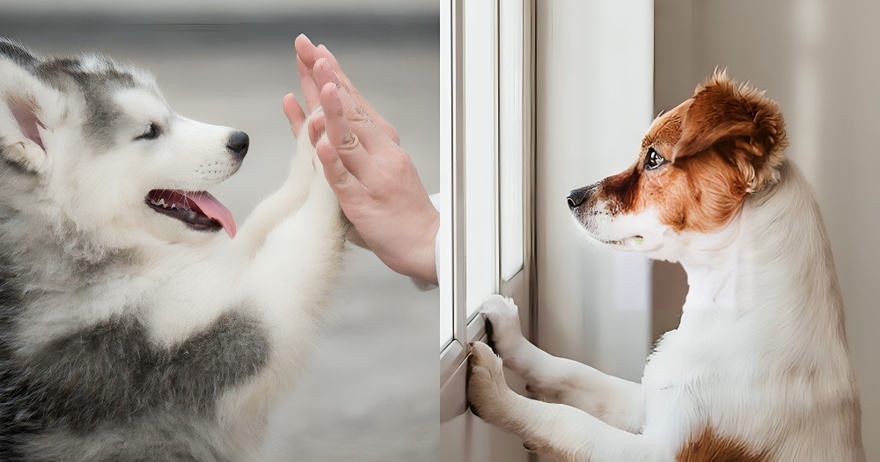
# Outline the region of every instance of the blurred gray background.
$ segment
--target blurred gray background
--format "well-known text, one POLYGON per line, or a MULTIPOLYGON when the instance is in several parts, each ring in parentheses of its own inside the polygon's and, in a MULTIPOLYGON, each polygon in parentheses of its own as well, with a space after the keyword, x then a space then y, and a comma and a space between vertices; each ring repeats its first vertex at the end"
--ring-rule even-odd
MULTIPOLYGON (((0 34, 16 38, 43 55, 96 51, 152 71, 175 111, 196 120, 235 127, 250 133, 251 151, 239 173, 213 191, 242 224, 255 204, 282 184, 296 144, 280 108, 281 97, 290 91, 301 97, 292 40, 304 32, 316 43, 324 43, 333 51, 356 86, 400 132, 402 145, 411 155, 430 193, 438 190, 439 112, 439 16, 437 2, 421 0, 322 1, 264 0, 244 2, 190 1, 112 2, 108 0, 50 1, 4 0, 0 6, 0 34)), ((310 358, 310 371, 273 413, 264 459, 268 461, 432 461, 438 459, 438 450, 437 291, 420 292, 409 279, 388 270, 371 252, 350 247, 341 288, 332 305, 332 320, 310 358)))

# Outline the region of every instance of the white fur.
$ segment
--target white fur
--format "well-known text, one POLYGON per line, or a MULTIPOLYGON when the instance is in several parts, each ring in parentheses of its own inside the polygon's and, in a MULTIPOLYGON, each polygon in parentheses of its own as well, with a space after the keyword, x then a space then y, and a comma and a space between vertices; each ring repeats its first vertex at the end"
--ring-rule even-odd
MULTIPOLYGON (((243 309, 260 321, 271 346, 269 361, 248 383, 225 392, 220 398, 214 443, 234 461, 256 460, 268 406, 302 371, 304 358, 320 325, 333 281, 339 268, 346 227, 338 203, 320 168, 307 134, 302 136, 287 180, 277 193, 262 202, 232 241, 225 233, 197 231, 144 205, 145 195, 152 189, 206 190, 232 175, 240 166, 225 147, 232 129, 195 122, 173 112, 151 84, 120 90, 108 89, 107 96, 123 110, 114 137, 101 153, 81 130, 88 107, 79 94, 62 92, 37 79, 11 62, 0 59, 0 101, 22 98, 37 102, 37 116, 45 127, 39 132, 46 150, 21 134, 15 119, 7 109, 0 110, 0 131, 9 143, 18 143, 18 150, 4 155, 20 157, 21 163, 37 173, 35 184, 4 198, 3 207, 22 211, 4 230, 17 241, 34 243, 23 250, 34 263, 26 291, 42 294, 41 307, 22 314, 16 345, 23 356, 66 334, 119 315, 136 315, 146 322, 149 334, 158 345, 175 345, 212 323, 228 309, 243 309), (72 262, 97 261, 115 252, 122 256, 119 266, 104 267, 108 274, 82 274, 72 262), (133 140, 154 122, 164 130, 156 140, 133 140), (43 241, 64 242, 61 255, 55 247, 40 247, 43 241)), ((102 60, 87 60, 83 69, 100 70, 102 60)), ((33 447, 54 445, 54 436, 33 447)), ((53 446, 46 454, 64 450, 53 446)))
MULTIPOLYGON (((664 232, 656 220, 631 220, 619 234, 609 221, 601 235, 608 242, 643 234, 650 256, 680 261, 688 273, 689 290, 679 328, 664 335, 648 361, 641 384, 624 381, 575 362, 551 356, 528 342, 521 334, 514 304, 499 297, 488 300, 486 315, 494 330, 492 339, 505 365, 525 378, 532 393, 553 403, 529 399, 513 393, 503 381, 501 362, 484 343, 473 344, 468 399, 475 411, 484 419, 522 437, 527 447, 565 461, 673 461, 677 453, 706 426, 770 461, 865 461, 860 432, 859 400, 844 333, 842 301, 824 226, 808 185, 793 165, 783 164, 779 182, 768 191, 747 199, 741 213, 721 230, 710 234, 664 232)), ((640 246, 632 243, 620 246, 636 251, 640 246)))

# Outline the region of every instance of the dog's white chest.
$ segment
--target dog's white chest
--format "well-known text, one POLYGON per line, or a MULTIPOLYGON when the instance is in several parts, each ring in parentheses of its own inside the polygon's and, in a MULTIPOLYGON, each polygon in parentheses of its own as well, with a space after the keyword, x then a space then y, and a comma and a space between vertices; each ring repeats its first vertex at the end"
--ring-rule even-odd
POLYGON ((687 422, 705 411, 704 391, 716 389, 712 384, 726 379, 736 369, 735 360, 730 351, 721 347, 730 336, 735 336, 740 328, 735 321, 735 312, 714 310, 690 314, 683 317, 680 328, 665 334, 648 360, 642 380, 646 403, 646 428, 665 428, 667 432, 685 428, 687 422))
POLYGON ((685 409, 688 396, 688 387, 696 378, 699 374, 701 369, 687 359, 692 355, 680 353, 687 353, 686 345, 679 345, 680 336, 678 331, 672 331, 665 334, 654 353, 650 356, 646 365, 642 381, 645 395, 646 411, 646 428, 666 428, 670 429, 678 427, 677 422, 681 422, 682 418, 679 414, 685 409))

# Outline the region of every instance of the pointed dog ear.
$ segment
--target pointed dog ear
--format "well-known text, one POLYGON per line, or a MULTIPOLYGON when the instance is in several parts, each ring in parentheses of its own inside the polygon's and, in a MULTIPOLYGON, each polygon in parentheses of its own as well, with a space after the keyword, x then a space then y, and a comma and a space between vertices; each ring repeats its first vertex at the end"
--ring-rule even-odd
POLYGON ((777 103, 765 97, 763 93, 744 85, 738 85, 727 77, 725 72, 716 72, 712 79, 695 93, 683 120, 681 137, 673 149, 673 158, 698 154, 712 148, 735 164, 741 172, 748 192, 759 191, 764 185, 774 183, 778 178, 778 168, 784 159, 783 152, 787 144, 783 117, 777 103))
POLYGON ((58 109, 58 92, 41 81, 13 59, 0 55, 0 158, 6 162, 26 171, 38 172, 47 158, 46 146, 43 140, 43 136, 47 129, 46 120, 47 115, 46 108, 53 111, 58 109))

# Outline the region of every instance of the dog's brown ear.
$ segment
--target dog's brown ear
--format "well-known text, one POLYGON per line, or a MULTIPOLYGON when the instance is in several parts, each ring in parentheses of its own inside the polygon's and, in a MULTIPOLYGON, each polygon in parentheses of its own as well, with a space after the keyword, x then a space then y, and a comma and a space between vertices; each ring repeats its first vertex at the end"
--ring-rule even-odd
POLYGON ((778 168, 784 159, 783 152, 787 144, 783 117, 777 103, 765 97, 763 93, 745 85, 737 85, 722 72, 716 72, 709 82, 697 90, 683 119, 681 136, 673 150, 673 159, 698 154, 711 148, 733 161, 741 171, 749 192, 759 191, 764 185, 774 183, 778 177, 778 168))

